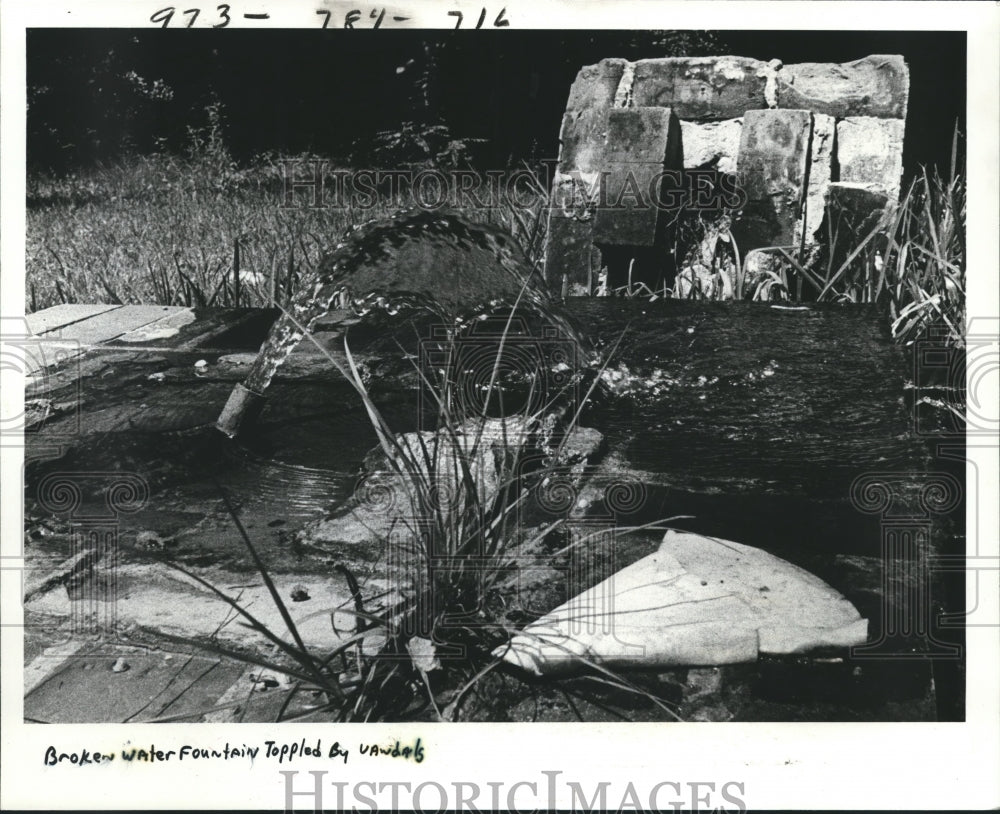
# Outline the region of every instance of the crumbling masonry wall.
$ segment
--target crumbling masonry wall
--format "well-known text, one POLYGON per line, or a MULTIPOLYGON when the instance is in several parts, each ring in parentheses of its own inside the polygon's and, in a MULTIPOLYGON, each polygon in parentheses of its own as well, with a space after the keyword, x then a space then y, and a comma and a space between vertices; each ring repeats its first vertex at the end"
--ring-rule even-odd
POLYGON ((841 205, 871 213, 899 199, 909 74, 901 55, 875 55, 844 64, 812 63, 785 65, 736 56, 640 60, 608 59, 581 69, 571 88, 561 130, 558 170, 554 179, 546 255, 546 275, 549 285, 569 295, 590 293, 602 262, 599 246, 653 247, 660 245, 670 213, 661 202, 671 200, 669 189, 659 189, 660 205, 650 205, 648 191, 679 176, 677 171, 700 169, 736 174, 747 199, 733 227, 743 255, 756 248, 817 243, 826 208, 841 205), (581 191, 592 198, 601 184, 603 201, 621 202, 620 206, 581 206, 581 191))

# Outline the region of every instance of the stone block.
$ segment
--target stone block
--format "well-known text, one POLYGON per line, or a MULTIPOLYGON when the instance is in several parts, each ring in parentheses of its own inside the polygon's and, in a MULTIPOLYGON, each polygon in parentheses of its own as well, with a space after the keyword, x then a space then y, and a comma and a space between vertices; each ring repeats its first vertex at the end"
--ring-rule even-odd
POLYGON ((840 182, 830 183, 827 199, 827 207, 842 213, 851 213, 851 217, 855 219, 868 219, 871 213, 884 210, 888 204, 889 198, 884 193, 873 190, 863 185, 840 182))
POLYGON ((545 278, 550 291, 571 296, 590 295, 592 283, 601 267, 600 251, 593 245, 593 221, 562 217, 557 211, 551 211, 549 217, 545 253, 545 278))
POLYGON ((670 108, 642 107, 626 109, 613 109, 608 112, 607 134, 604 151, 604 159, 607 164, 636 163, 653 163, 672 168, 681 168, 681 140, 680 123, 670 108))
POLYGON ((737 170, 747 201, 733 230, 743 253, 765 246, 791 245, 794 241, 797 221, 801 217, 809 156, 812 115, 807 110, 756 110, 747 112, 742 128, 737 170))
POLYGON ((866 185, 873 190, 885 193, 892 200, 898 200, 902 173, 902 160, 904 133, 904 121, 900 119, 889 119, 869 117, 849 117, 837 122, 837 160, 840 170, 839 178, 841 182, 866 185))
POLYGON ((600 195, 600 172, 586 172, 575 170, 557 170, 552 181, 549 203, 550 208, 556 216, 567 218, 584 216, 596 205, 600 195))
POLYGON ((746 110, 767 108, 766 91, 768 63, 744 57, 725 56, 721 57, 690 57, 641 60, 635 63, 634 79, 632 87, 632 103, 636 106, 669 107, 683 120, 706 121, 731 119, 742 116, 746 110))
POLYGON ((711 169, 727 173, 735 173, 743 119, 735 118, 722 121, 702 123, 681 120, 683 155, 683 168, 688 169, 711 169))
POLYGON ((863 116, 905 119, 909 87, 909 72, 903 57, 898 55, 873 55, 848 63, 806 63, 784 66, 777 74, 777 100, 779 109, 805 109, 838 117, 863 116))
POLYGON ((600 170, 604 163, 604 145, 608 132, 608 109, 596 109, 569 111, 563 116, 560 139, 559 168, 564 171, 578 170, 585 172, 595 172, 600 170))
POLYGON ((595 65, 584 66, 579 72, 571 88, 567 105, 567 111, 576 111, 610 107, 613 101, 627 62, 623 59, 612 58, 603 60, 595 65))
MULTIPOLYGON (((860 242, 875 229, 890 203, 890 198, 882 192, 873 190, 863 185, 837 182, 830 184, 827 198, 826 217, 830 223, 824 230, 824 235, 828 234, 833 235, 829 251, 834 267, 843 263, 860 242)), ((870 244, 872 249, 878 248, 876 244, 870 244)))
POLYGON ((802 237, 801 229, 805 229, 805 243, 814 243, 820 238, 819 234, 824 214, 827 191, 832 180, 835 144, 835 118, 823 114, 815 113, 812 117, 811 147, 805 210, 795 236, 795 244, 799 243, 802 237))
POLYGON ((648 163, 623 163, 607 166, 603 179, 602 200, 594 216, 593 239, 599 243, 622 246, 654 246, 661 235, 661 227, 666 221, 660 203, 664 168, 662 164, 648 163))
POLYGON ((630 108, 609 111, 608 134, 604 152, 605 156, 602 197, 594 219, 594 241, 611 245, 653 246, 660 237, 666 214, 661 208, 664 170, 680 170, 682 163, 680 122, 671 110, 664 108, 630 108))

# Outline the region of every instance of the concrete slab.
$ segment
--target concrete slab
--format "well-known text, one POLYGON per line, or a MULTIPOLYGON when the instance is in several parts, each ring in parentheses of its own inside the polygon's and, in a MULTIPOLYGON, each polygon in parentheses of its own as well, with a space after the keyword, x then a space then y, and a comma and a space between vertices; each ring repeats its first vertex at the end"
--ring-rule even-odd
POLYGON ((127 305, 98 313, 85 320, 79 321, 63 328, 59 333, 61 338, 74 340, 85 346, 99 344, 115 338, 181 310, 176 307, 164 306, 127 305))
POLYGON ((97 304, 61 304, 25 316, 31 333, 35 335, 41 335, 88 319, 97 315, 123 307, 119 305, 97 304))
POLYGON ((56 666, 25 695, 24 714, 27 720, 49 723, 119 723, 149 721, 164 716, 179 716, 179 720, 197 721, 206 710, 210 709, 243 672, 243 665, 213 657, 167 652, 151 652, 128 646, 110 644, 90 646, 68 656, 56 666))
MULTIPOLYGON (((98 607, 98 613, 104 618, 114 618, 120 630, 141 629, 197 641, 215 640, 229 646, 258 648, 268 643, 264 637, 242 624, 244 620, 221 598, 183 573, 155 564, 127 563, 115 569, 117 599, 114 603, 71 598, 65 588, 60 586, 31 598, 25 606, 35 613, 67 620, 94 607, 114 604, 114 607, 98 607)), ((290 610, 305 644, 320 651, 331 649, 354 629, 353 599, 342 577, 310 578, 305 575, 274 576, 279 590, 290 610), (301 588, 311 598, 299 604, 291 599, 294 588, 301 588)), ((198 569, 199 575, 239 602, 272 631, 291 640, 280 613, 259 577, 216 569, 198 569)))
POLYGON ((181 328, 194 322, 196 318, 195 312, 190 308, 180 307, 173 309, 163 317, 120 336, 117 340, 123 343, 141 343, 159 341, 170 338, 179 334, 181 328))

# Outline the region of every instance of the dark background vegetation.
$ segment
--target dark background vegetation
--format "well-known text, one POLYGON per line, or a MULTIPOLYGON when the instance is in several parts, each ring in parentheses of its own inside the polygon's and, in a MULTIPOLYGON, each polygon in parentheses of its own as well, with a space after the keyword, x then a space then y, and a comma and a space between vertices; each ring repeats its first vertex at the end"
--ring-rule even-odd
POLYGON ((297 154, 307 151, 345 162, 363 162, 378 132, 398 130, 403 122, 447 125, 450 136, 477 144, 471 155, 480 168, 502 167, 521 160, 554 158, 558 150, 558 129, 570 85, 580 67, 606 57, 644 58, 673 55, 732 54, 785 62, 846 61, 877 53, 902 53, 911 68, 911 88, 904 157, 907 173, 929 164, 947 165, 955 125, 965 132, 965 32, 903 32, 759 31, 669 32, 513 30, 468 32, 301 30, 250 31, 42 29, 27 32, 28 168, 61 172, 135 153, 182 149, 190 127, 204 127, 207 106, 221 103, 225 143, 239 161, 263 152, 297 154))

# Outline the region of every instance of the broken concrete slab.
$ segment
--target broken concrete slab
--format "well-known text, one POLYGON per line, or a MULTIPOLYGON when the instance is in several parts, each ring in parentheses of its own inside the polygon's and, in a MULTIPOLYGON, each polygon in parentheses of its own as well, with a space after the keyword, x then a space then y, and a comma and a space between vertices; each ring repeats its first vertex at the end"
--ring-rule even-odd
MULTIPOLYGON (((156 564, 125 563, 115 566, 116 596, 112 601, 100 601, 91 597, 75 599, 61 586, 35 595, 25 603, 25 609, 44 617, 76 620, 95 613, 102 619, 114 620, 118 630, 140 630, 193 642, 217 641, 220 645, 255 650, 268 643, 263 636, 243 624, 244 619, 222 598, 183 572, 156 564)), ((356 621, 353 597, 344 579, 338 575, 308 578, 304 575, 273 575, 273 579, 290 611, 305 645, 319 652, 327 651, 352 634, 356 621), (301 605, 292 601, 292 587, 303 587, 313 601, 301 605)), ((191 570, 236 601, 271 630, 287 640, 291 639, 279 610, 261 579, 216 568, 191 570)), ((369 583, 372 593, 382 593, 386 586, 376 580, 369 583)), ((377 645, 377 634, 373 634, 372 647, 377 645)))
POLYGON ((740 219, 733 227, 742 253, 765 246, 788 245, 794 242, 796 221, 801 217, 807 174, 812 126, 812 114, 806 110, 753 110, 746 113, 742 129, 737 169, 747 200, 740 219))
MULTIPOLYGON (((536 438, 537 424, 521 418, 487 419, 483 422, 470 421, 458 428, 456 437, 425 431, 398 435, 393 466, 382 449, 377 447, 366 456, 363 466, 365 474, 359 481, 352 497, 338 513, 307 526, 301 534, 310 543, 357 547, 354 554, 373 562, 382 557, 392 560, 391 550, 410 550, 414 539, 427 524, 423 515, 427 510, 421 503, 411 474, 399 474, 417 470, 426 474, 428 458, 435 474, 434 497, 443 512, 458 511, 467 501, 463 464, 467 466, 481 505, 490 505, 503 485, 517 475, 511 469, 521 451, 536 438)), ((604 435, 590 428, 573 427, 564 440, 557 463, 567 466, 585 462, 601 448, 604 435)), ((398 583, 399 574, 389 575, 398 583)))
POLYGON ((850 602, 816 576, 762 550, 720 539, 670 530, 658 551, 611 576, 528 626, 495 653, 509 663, 539 675, 571 671, 587 662, 620 668, 707 666, 755 661, 759 656, 802 653, 821 648, 847 648, 867 641, 868 624, 850 602))
POLYGON ((680 123, 682 135, 683 155, 683 165, 685 169, 711 169, 727 173, 734 173, 736 169, 742 126, 742 118, 735 118, 721 121, 701 123, 682 120, 680 123))
POLYGON ((768 107, 765 91, 767 63, 745 57, 726 56, 722 57, 687 57, 640 60, 636 62, 631 97, 633 106, 671 107, 682 120, 702 121, 730 119, 741 116, 748 110, 768 107))
POLYGON ((59 664, 48 658, 43 665, 49 671, 24 697, 24 715, 31 720, 49 723, 120 723, 149 721, 165 716, 180 720, 198 721, 204 710, 214 706, 243 671, 243 666, 235 662, 185 653, 147 652, 143 649, 118 645, 90 645, 82 651, 71 654, 59 664))
POLYGON ((185 309, 174 306, 127 305, 102 311, 72 325, 72 338, 83 346, 99 344, 116 338, 185 309))
POLYGON ((901 55, 871 55, 855 61, 841 64, 829 63, 804 63, 784 66, 777 74, 777 106, 784 109, 805 109, 838 117, 863 116, 905 119, 906 115, 909 86, 909 70, 901 55))
POLYGON ((836 135, 840 182, 867 185, 871 190, 885 193, 891 201, 898 200, 903 168, 902 163, 905 122, 901 119, 889 119, 864 116, 844 118, 837 123, 836 135))
POLYGON ((122 307, 121 305, 97 304, 61 304, 25 316, 29 332, 37 336, 90 318, 96 315, 122 307))

